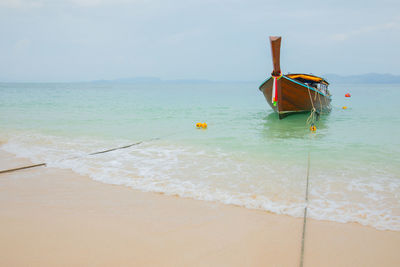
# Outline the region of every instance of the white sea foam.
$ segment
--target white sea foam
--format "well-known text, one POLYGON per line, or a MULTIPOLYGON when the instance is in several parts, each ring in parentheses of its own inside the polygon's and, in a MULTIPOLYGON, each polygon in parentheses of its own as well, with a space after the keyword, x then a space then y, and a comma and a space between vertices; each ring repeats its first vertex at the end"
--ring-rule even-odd
MULTIPOLYGON (((1 148, 18 156, 30 158, 35 163, 45 162, 51 167, 71 169, 77 173, 90 176, 94 180, 110 184, 129 186, 142 191, 161 192, 168 194, 208 201, 215 201, 299 217, 303 215, 306 166, 298 164, 277 162, 272 158, 253 158, 244 153, 225 152, 217 149, 201 149, 197 147, 179 144, 171 144, 155 141, 144 143, 130 148, 88 157, 89 153, 129 143, 122 141, 104 141, 88 139, 73 139, 35 134, 20 133, 7 136, 7 141, 1 148)), ((313 167, 310 177, 309 216, 316 219, 343 222, 356 222, 383 230, 391 230, 400 231, 400 179, 389 172, 382 171, 373 173, 368 169, 319 169, 313 167)))

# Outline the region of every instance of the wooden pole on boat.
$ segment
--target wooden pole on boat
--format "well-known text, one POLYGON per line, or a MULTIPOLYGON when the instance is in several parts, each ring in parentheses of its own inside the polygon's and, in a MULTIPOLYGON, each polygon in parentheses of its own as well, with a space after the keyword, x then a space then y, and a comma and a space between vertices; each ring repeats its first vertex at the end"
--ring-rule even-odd
POLYGON ((269 38, 270 40, 272 56, 273 65, 273 69, 272 76, 279 76, 281 75, 280 62, 280 55, 281 37, 279 36, 270 36, 269 38))

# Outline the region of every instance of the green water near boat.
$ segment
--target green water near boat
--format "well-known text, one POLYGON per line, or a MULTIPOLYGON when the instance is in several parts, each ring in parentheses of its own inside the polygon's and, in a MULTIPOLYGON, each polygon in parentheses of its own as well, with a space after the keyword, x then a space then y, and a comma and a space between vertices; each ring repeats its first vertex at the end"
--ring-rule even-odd
POLYGON ((400 85, 331 85, 330 90, 333 96, 331 113, 321 117, 317 124, 317 133, 310 133, 306 121, 308 114, 291 115, 282 120, 270 109, 256 83, 165 83, 144 84, 124 83, 41 83, 0 84, 0 140, 6 142, 0 148, 38 162, 44 161, 55 167, 68 168, 106 183, 121 184, 145 191, 156 191, 204 200, 218 201, 300 217, 303 209, 307 156, 310 151, 311 159, 310 182, 310 217, 343 222, 352 221, 382 229, 400 230, 400 126, 399 107, 396 102, 400 95, 400 85), (132 148, 93 157, 84 157, 86 153, 142 141, 150 140, 132 148), (196 122, 208 122, 207 130, 195 129, 196 122), (84 156, 79 160, 60 160, 72 156, 84 156), (351 99, 343 96, 348 92, 352 94, 351 99))

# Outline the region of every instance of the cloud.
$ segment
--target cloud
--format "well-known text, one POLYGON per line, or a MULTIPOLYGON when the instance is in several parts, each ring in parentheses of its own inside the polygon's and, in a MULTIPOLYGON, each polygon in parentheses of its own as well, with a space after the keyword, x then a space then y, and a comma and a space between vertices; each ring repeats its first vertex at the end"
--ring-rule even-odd
POLYGON ((342 33, 338 34, 334 34, 330 36, 330 39, 336 41, 343 41, 347 39, 348 39, 349 35, 347 34, 342 33))
POLYGON ((22 39, 20 40, 19 40, 15 43, 14 48, 17 52, 25 51, 26 50, 30 47, 31 43, 32 42, 28 39, 22 39))

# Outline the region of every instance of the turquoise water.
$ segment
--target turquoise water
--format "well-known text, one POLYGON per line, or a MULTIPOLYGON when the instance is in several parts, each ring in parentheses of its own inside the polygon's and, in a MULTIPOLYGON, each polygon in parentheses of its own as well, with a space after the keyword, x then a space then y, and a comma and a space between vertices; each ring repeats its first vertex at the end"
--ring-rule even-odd
POLYGON ((51 166, 70 169, 105 183, 126 185, 143 191, 155 191, 203 200, 217 201, 294 216, 303 216, 307 156, 310 151, 310 216, 317 219, 345 222, 353 221, 380 229, 400 230, 400 124, 399 107, 395 102, 400 96, 400 85, 332 85, 330 89, 333 95, 332 112, 321 117, 317 124, 317 133, 310 133, 306 124, 307 114, 294 115, 279 121, 266 102, 256 83, 165 83, 143 84, 101 83, 0 84, 0 140, 4 143, 0 148, 36 162, 47 162, 51 166), (137 146, 96 156, 87 156, 87 153, 137 142, 147 141, 137 146), (207 122, 208 130, 196 129, 195 122, 207 122), (343 97, 346 92, 351 92, 352 98, 343 97))

